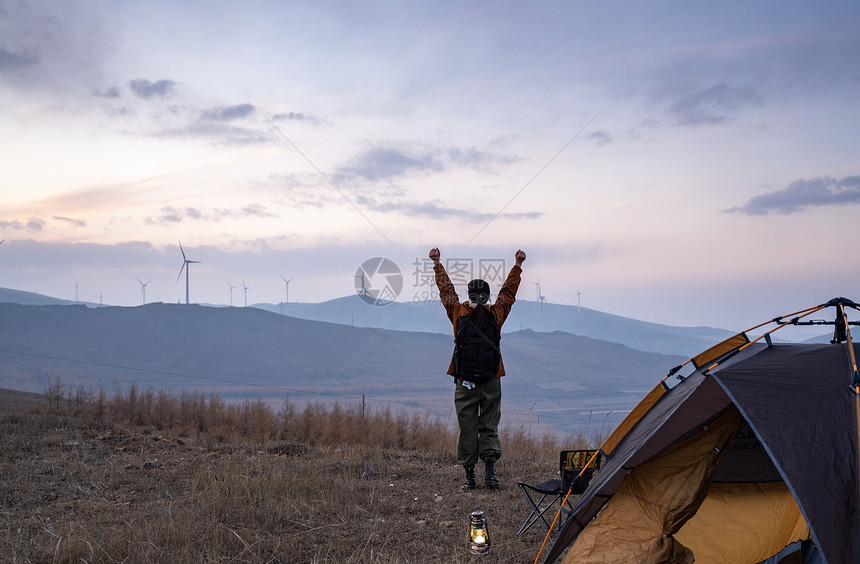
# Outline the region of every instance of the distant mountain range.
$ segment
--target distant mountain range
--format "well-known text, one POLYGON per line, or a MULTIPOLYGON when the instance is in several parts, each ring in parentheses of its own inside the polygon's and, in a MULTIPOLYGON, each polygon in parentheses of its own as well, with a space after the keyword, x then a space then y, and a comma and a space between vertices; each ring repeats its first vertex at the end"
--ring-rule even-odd
MULTIPOLYGON (((84 387, 91 391, 126 389, 133 383, 140 389, 201 392, 231 399, 264 397, 280 403, 285 396, 302 403, 307 400, 356 404, 364 396, 371 409, 422 409, 451 421, 453 380, 445 374, 452 350, 452 337, 441 333, 396 331, 320 322, 279 315, 256 308, 218 308, 193 305, 149 304, 145 306, 88 308, 82 305, 53 305, 41 306, 0 303, 0 387, 41 393, 57 377, 71 390, 84 387)), ((504 378, 505 423, 518 425, 550 424, 563 432, 614 427, 652 386, 684 357, 638 351, 622 345, 561 332, 543 333, 525 330, 505 333, 502 344, 508 376, 504 378)))
MULTIPOLYGON (((531 329, 537 332, 561 331, 578 335, 622 344, 643 351, 692 356, 733 334, 733 332, 709 327, 678 327, 642 321, 606 313, 588 308, 523 300, 518 299, 503 329, 503 333, 531 329)), ((356 294, 319 303, 254 304, 250 307, 303 319, 349 325, 355 327, 368 327, 402 331, 415 331, 445 334, 453 338, 451 324, 438 300, 410 303, 394 302, 384 306, 369 305, 356 294)), ((36 294, 0 288, 0 302, 34 305, 58 305, 75 303, 36 294)), ((85 304, 89 307, 99 307, 95 304, 85 304)))
MULTIPOLYGON (((550 332, 559 331, 622 344, 638 350, 691 357, 746 328, 742 326, 731 331, 707 326, 673 326, 638 320, 582 307, 525 300, 518 300, 503 328, 503 333, 531 329, 537 332, 550 332)), ((373 327, 393 330, 434 332, 452 335, 451 325, 439 301, 435 300, 416 303, 393 302, 384 306, 370 306, 354 294, 320 303, 253 304, 253 307, 306 319, 346 324, 359 327, 373 327)), ((808 338, 805 342, 829 343, 831 333, 826 333, 808 338)), ((793 340, 789 334, 774 335, 774 341, 793 340)))
MULTIPOLYGON (((692 356, 733 334, 729 331, 707 327, 676 327, 647 322, 605 313, 588 308, 523 300, 517 300, 503 328, 503 333, 530 329, 537 332, 561 331, 591 338, 619 343, 644 351, 692 356)), ((283 313, 299 318, 348 324, 359 327, 375 327, 393 330, 434 332, 453 336, 451 324, 438 300, 415 303, 394 302, 384 306, 370 306, 355 295, 315 304, 292 303, 284 304, 255 304, 255 307, 278 313, 283 309, 283 313)))
MULTIPOLYGON (((54 378, 60 378, 70 390, 82 386, 92 391, 126 389, 133 383, 142 388, 198 391, 231 399, 263 397, 277 403, 287 396, 296 401, 360 402, 363 396, 372 408, 423 409, 452 421, 452 379, 445 374, 454 342, 450 324, 440 303, 394 303, 380 307, 365 304, 357 295, 315 304, 261 304, 245 308, 153 303, 137 307, 103 307, 81 304, 14 290, 0 289, 0 387, 42 393, 54 378)), ((612 428, 671 368, 725 338, 731 332, 705 327, 674 327, 640 321, 582 308, 520 300, 504 326, 502 345, 508 376, 504 378, 505 422, 516 424, 546 423, 571 434, 585 428, 595 431, 612 428)))

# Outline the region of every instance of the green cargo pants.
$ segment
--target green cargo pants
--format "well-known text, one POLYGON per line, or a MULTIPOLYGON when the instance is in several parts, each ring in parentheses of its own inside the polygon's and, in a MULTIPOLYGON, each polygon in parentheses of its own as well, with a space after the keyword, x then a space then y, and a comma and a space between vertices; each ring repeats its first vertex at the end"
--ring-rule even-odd
POLYGON ((454 401, 459 427, 457 443, 457 463, 464 466, 475 466, 479 458, 485 462, 494 462, 502 456, 498 430, 501 413, 501 378, 495 378, 488 382, 476 385, 474 389, 469 389, 456 381, 454 396, 454 401))

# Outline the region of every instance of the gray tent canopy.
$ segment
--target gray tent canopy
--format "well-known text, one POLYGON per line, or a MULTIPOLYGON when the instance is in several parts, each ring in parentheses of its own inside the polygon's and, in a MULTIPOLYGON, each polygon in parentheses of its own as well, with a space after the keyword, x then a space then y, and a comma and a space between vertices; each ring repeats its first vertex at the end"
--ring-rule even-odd
POLYGON ((562 525, 544 563, 552 563, 563 556, 566 563, 628 562, 647 563, 776 563, 791 552, 795 562, 860 563, 860 378, 856 359, 860 349, 852 343, 850 328, 860 322, 847 320, 846 308, 860 309, 851 299, 835 298, 827 303, 764 323, 722 342, 673 370, 642 401, 601 446, 605 462, 562 525), (785 326, 834 325, 834 336, 830 344, 774 344, 770 335, 785 326), (835 321, 806 321, 813 313, 832 307, 837 308, 835 321), (777 326, 751 341, 746 334, 771 323, 777 326), (688 362, 692 371, 682 377, 681 370, 688 362), (680 382, 672 386, 666 381, 674 374, 680 382))

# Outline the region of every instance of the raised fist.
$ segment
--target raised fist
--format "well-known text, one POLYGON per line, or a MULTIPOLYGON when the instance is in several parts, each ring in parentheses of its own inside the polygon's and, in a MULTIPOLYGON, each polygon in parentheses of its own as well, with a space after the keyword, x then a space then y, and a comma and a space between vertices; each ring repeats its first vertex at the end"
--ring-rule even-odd
POLYGON ((515 258, 517 266, 521 266, 524 261, 525 261, 526 257, 526 253, 522 250, 518 250, 515 255, 515 258))

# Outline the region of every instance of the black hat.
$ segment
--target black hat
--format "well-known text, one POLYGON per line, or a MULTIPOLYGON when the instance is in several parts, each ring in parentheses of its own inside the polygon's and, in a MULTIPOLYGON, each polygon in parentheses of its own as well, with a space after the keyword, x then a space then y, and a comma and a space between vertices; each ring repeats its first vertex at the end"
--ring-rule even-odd
POLYGON ((479 303, 486 304, 489 299, 490 289, 489 284, 485 281, 481 279, 474 279, 468 283, 468 291, 469 299, 479 303))

